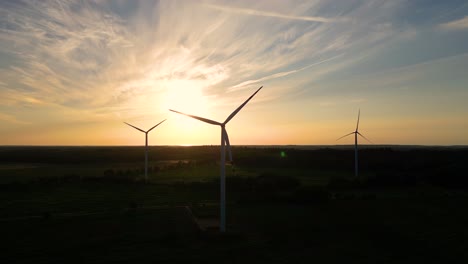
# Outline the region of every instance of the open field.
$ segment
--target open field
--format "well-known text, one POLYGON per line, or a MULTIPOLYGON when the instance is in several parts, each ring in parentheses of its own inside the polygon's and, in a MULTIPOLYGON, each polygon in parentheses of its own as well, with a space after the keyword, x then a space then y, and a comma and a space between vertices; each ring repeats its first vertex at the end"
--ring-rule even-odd
POLYGON ((235 165, 227 168, 227 214, 228 234, 221 235, 212 230, 200 231, 194 219, 216 219, 218 215, 219 177, 219 146, 199 147, 150 147, 150 182, 145 184, 142 177, 143 151, 142 147, 0 147, 0 228, 5 246, 2 258, 7 263, 96 263, 213 262, 224 256, 227 263, 309 263, 313 261, 332 263, 442 263, 462 263, 468 261, 468 212, 468 182, 464 176, 468 167, 468 148, 371 148, 360 151, 361 177, 353 179, 353 150, 341 148, 297 149, 285 147, 262 148, 233 147, 235 165))

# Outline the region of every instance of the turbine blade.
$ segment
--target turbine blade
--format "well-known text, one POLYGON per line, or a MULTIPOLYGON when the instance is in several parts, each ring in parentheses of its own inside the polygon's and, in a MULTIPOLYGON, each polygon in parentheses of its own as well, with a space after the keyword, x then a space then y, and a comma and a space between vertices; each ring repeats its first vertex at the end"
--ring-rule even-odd
POLYGON ((232 158, 232 154, 231 147, 228 135, 226 130, 223 126, 223 130, 224 140, 225 140, 228 153, 229 160, 232 164, 233 159, 232 158))
POLYGON ((168 119, 166 119, 162 121, 151 128, 146 132, 149 132, 156 127, 162 123, 168 119))
POLYGON ((123 123, 128 124, 126 125, 130 126, 144 133, 145 133, 147 132, 141 129, 126 122, 123 123))
POLYGON ((224 124, 227 124, 241 109, 252 99, 263 86, 262 86, 256 90, 245 102, 238 107, 235 111, 231 113, 225 121, 224 124))
POLYGON ((210 124, 217 125, 222 125, 221 123, 208 119, 201 117, 196 116, 183 113, 175 110, 169 109, 171 111, 177 113, 193 118, 210 124))
POLYGON ((359 135, 370 143, 375 144, 360 133, 358 132, 357 132, 358 136, 359 135))
POLYGON ((353 134, 357 132, 352 132, 350 133, 345 135, 335 140, 337 141, 343 138, 353 134))
POLYGON ((357 124, 356 129, 356 133, 358 130, 360 116, 360 110, 359 108, 358 115, 357 124))

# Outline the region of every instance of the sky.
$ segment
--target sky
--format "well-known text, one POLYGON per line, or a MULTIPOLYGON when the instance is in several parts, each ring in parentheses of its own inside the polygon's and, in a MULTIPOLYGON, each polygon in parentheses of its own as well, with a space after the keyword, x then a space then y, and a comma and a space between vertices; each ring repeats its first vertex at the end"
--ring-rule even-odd
POLYGON ((318 145, 353 144, 352 136, 336 141, 341 136, 354 131, 359 108, 361 112, 359 131, 375 144, 468 145, 468 2, 464 0, 332 0, 288 1, 278 0, 212 1, 178 0, 144 1, 96 0, 14 1, 0 0, 0 145, 144 145, 144 134, 124 124, 126 122, 146 130, 163 120, 168 119, 149 133, 149 145, 220 145, 221 128, 168 111, 172 109, 222 122, 259 87, 264 87, 226 126, 232 145, 318 145))

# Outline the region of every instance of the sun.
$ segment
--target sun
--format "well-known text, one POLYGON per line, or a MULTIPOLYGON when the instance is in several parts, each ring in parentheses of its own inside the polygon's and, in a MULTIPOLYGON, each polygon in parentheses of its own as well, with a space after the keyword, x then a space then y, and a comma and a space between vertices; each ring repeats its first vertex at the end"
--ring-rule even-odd
POLYGON ((166 94, 165 103, 168 108, 202 115, 208 113, 208 101, 205 95, 203 95, 202 88, 195 82, 188 80, 173 80, 167 87, 166 94))
MULTIPOLYGON (((203 86, 195 81, 187 80, 172 80, 167 83, 164 104, 163 104, 166 111, 170 109, 199 116, 205 116, 210 117, 210 103, 206 95, 203 94, 203 86)), ((178 115, 173 117, 177 119, 178 127, 182 129, 193 129, 198 123, 192 119, 178 115)))

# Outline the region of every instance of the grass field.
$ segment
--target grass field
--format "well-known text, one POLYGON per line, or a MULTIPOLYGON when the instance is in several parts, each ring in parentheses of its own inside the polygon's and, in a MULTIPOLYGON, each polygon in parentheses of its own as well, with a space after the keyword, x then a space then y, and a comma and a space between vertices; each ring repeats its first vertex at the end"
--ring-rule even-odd
POLYGON ((352 167, 347 159, 352 150, 280 150, 287 152, 287 159, 278 155, 280 149, 235 148, 234 157, 239 157, 234 167, 227 167, 227 234, 220 234, 214 230, 201 231, 193 219, 218 219, 219 167, 216 147, 166 148, 167 154, 151 160, 150 181, 145 184, 142 177, 141 162, 137 160, 141 153, 132 148, 111 148, 112 155, 100 148, 55 148, 46 150, 26 148, 0 148, 0 231, 4 242, 2 260, 6 263, 91 263, 218 262, 222 257, 224 263, 308 263, 312 262, 329 263, 465 263, 468 259, 468 214, 466 210, 468 199, 467 184, 457 175, 465 169, 466 151, 441 150, 412 153, 381 150, 379 159, 375 158, 377 154, 363 152, 362 174, 359 179, 352 179, 352 167), (414 160, 395 167, 394 159, 407 159, 406 154, 414 160), (364 163, 366 155, 373 158, 364 163))

